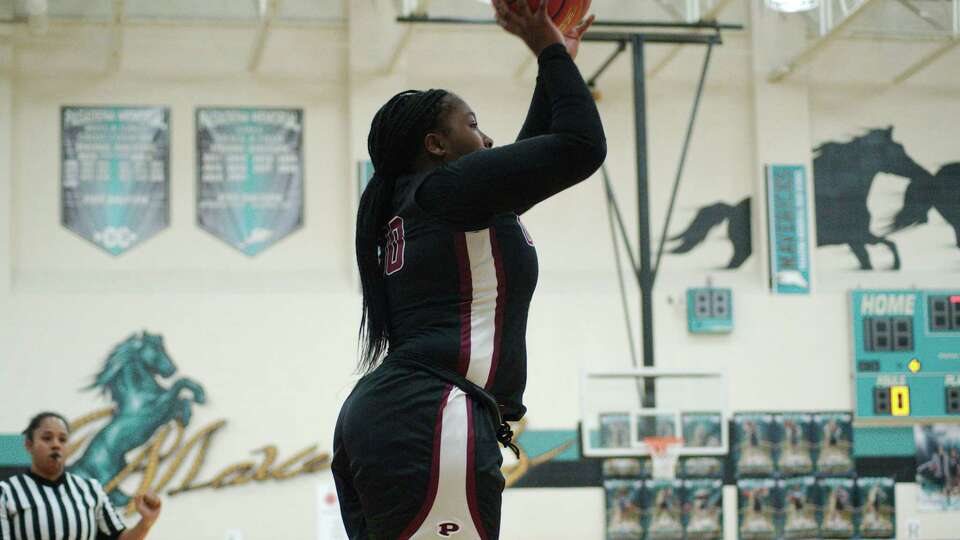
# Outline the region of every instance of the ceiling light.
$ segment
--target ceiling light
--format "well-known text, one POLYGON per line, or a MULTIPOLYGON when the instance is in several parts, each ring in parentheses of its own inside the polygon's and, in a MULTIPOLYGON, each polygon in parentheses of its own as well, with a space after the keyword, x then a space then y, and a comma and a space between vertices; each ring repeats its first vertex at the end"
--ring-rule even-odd
POLYGON ((791 13, 811 10, 817 8, 819 5, 819 0, 764 0, 768 8, 775 11, 791 13))

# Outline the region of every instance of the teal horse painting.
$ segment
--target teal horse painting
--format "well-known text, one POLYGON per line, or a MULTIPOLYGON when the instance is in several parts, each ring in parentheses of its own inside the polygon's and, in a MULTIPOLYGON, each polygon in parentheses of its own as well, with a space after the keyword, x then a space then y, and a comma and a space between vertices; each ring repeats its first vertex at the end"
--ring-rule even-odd
MULTIPOLYGON (((159 428, 174 420, 185 427, 190 423, 193 403, 205 403, 205 392, 200 384, 188 378, 176 379, 170 388, 163 387, 157 380, 171 378, 178 371, 165 349, 162 336, 143 332, 129 337, 111 351, 102 370, 96 375, 93 383, 85 389, 100 389, 115 403, 115 409, 109 423, 96 433, 82 455, 71 467, 71 472, 96 479, 104 486, 127 466, 126 453, 146 443, 159 428), (184 389, 190 391, 190 399, 179 397, 184 389)), ((111 501, 118 506, 126 505, 131 498, 117 487, 109 493, 111 501)))

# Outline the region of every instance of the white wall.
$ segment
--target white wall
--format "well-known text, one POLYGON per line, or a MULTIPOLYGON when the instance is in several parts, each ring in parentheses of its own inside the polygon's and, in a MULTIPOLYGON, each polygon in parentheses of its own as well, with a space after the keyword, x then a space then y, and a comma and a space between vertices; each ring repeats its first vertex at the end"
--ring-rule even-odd
MULTIPOLYGON (((374 3, 352 3, 349 25, 324 29, 279 28, 270 36, 260 74, 244 72, 252 28, 142 26, 127 30, 120 71, 104 74, 106 44, 101 30, 54 24, 49 35, 36 38, 16 29, 12 80, 0 78, 0 332, 0 432, 15 433, 32 413, 49 407, 75 417, 108 404, 104 397, 81 391, 113 345, 140 328, 163 334, 181 375, 197 379, 207 388, 209 403, 194 408, 194 427, 228 419, 206 459, 204 477, 268 444, 276 444, 283 456, 315 443, 329 449, 337 408, 352 386, 359 301, 352 265, 352 229, 356 159, 363 158, 370 115, 390 94, 407 87, 449 87, 465 97, 480 116, 481 127, 500 144, 513 139, 526 109, 535 70, 521 44, 488 28, 415 30, 391 71, 383 72, 393 49, 365 38, 375 31, 396 40, 404 33, 369 12, 374 3), (121 257, 111 257, 59 226, 59 107, 66 104, 158 104, 172 107, 171 227, 121 257), (305 110, 306 210, 304 227, 256 258, 247 258, 195 226, 193 110, 202 105, 300 106, 305 110)), ((761 80, 772 62, 764 43, 780 29, 798 39, 795 20, 767 16, 754 31, 728 35, 714 57, 671 231, 679 229, 702 204, 758 192, 762 162, 809 158, 809 147, 824 137, 840 137, 907 102, 890 116, 929 168, 955 150, 960 84, 926 79, 869 98, 872 83, 836 81, 805 70, 780 87, 761 80), (777 139, 783 117, 800 123, 790 139, 777 139)), ((693 259, 665 255, 654 299, 658 365, 727 368, 734 410, 850 409, 851 402, 845 286, 821 282, 813 295, 797 298, 771 296, 764 287, 762 233, 755 224, 755 253, 739 272, 703 271, 724 265, 731 252, 716 230, 693 259), (703 284, 708 276, 735 289, 736 331, 728 336, 692 337, 685 332, 684 289, 703 284)), ((533 209, 524 219, 537 244, 541 268, 539 288, 530 312, 528 404, 530 428, 573 428, 578 420, 578 375, 581 369, 628 367, 629 357, 599 176, 533 209)), ((315 534, 315 484, 329 482, 328 472, 316 476, 170 497, 152 538, 223 538, 227 529, 241 529, 246 539, 309 538, 315 534)), ((648 84, 652 226, 661 229, 703 49, 690 47, 648 84)), ((602 492, 595 490, 515 490, 505 495, 503 538, 602 538, 602 492)), ((629 225, 635 221, 633 114, 628 56, 622 57, 601 80, 601 109, 609 140, 608 165, 629 225)), ((898 489, 900 524, 916 517, 923 525, 925 538, 948 538, 950 517, 913 513, 909 488, 898 489)), ((867 277, 885 285, 957 283, 956 274, 904 273, 867 277)), ((609 46, 587 45, 578 63, 590 73, 609 52, 609 46)), ((650 46, 647 64, 655 65, 668 50, 650 46)), ((956 55, 941 60, 940 70, 960 68, 956 55)), ((637 325, 636 289, 631 287, 631 308, 637 325)))

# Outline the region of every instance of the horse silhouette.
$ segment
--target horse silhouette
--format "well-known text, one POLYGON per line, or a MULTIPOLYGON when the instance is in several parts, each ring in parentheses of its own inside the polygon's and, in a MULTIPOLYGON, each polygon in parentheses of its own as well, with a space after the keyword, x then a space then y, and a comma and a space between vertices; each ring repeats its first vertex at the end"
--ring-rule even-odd
MULTIPOLYGON (((868 196, 874 180, 881 173, 896 175, 918 184, 912 195, 915 206, 909 214, 902 217, 900 221, 908 226, 923 211, 918 209, 925 203, 934 204, 928 183, 934 179, 931 174, 907 155, 902 145, 893 139, 892 127, 872 129, 848 142, 826 142, 814 148, 813 171, 817 246, 847 244, 864 271, 874 269, 865 245, 884 244, 893 254, 892 269, 900 269, 901 261, 897 245, 886 237, 873 234, 870 229, 871 217, 867 204, 868 196)), ((681 240, 681 244, 670 249, 668 253, 686 253, 702 242, 711 229, 724 221, 728 221, 728 236, 734 247, 734 254, 726 268, 738 268, 751 254, 749 230, 750 202, 749 196, 735 206, 718 203, 701 208, 685 231, 670 238, 671 241, 681 240)), ((960 204, 938 206, 938 211, 950 213, 956 219, 950 223, 960 223, 960 204)))
MULTIPOLYGON (((185 427, 189 424, 192 412, 192 403, 205 403, 205 393, 201 385, 188 378, 177 379, 169 390, 157 383, 156 377, 169 378, 178 370, 165 350, 162 336, 144 333, 132 335, 112 350, 103 367, 87 390, 99 388, 115 402, 116 408, 109 423, 96 433, 81 457, 71 467, 72 472, 99 480, 102 485, 106 485, 127 466, 125 454, 147 442, 158 429, 174 419, 185 427), (180 398, 180 394, 185 388, 192 393, 192 400, 180 398)), ((109 493, 111 501, 118 506, 126 505, 131 498, 118 488, 109 493)))
POLYGON ((882 243, 890 250, 894 258, 892 269, 899 269, 901 264, 899 253, 895 244, 884 236, 876 236, 870 230, 871 215, 867 207, 867 198, 874 179, 880 172, 900 176, 910 180, 931 178, 930 173, 907 155, 902 145, 892 138, 893 126, 883 129, 875 129, 847 143, 827 142, 814 149, 813 171, 816 207, 817 246, 847 244, 859 261, 861 270, 871 270, 872 266, 865 245, 882 243))
POLYGON ((681 233, 669 238, 670 241, 680 240, 681 244, 669 250, 669 253, 680 254, 688 252, 698 245, 703 242, 710 230, 724 221, 728 221, 727 236, 733 245, 734 253, 725 268, 734 269, 742 265, 752 253, 751 226, 751 199, 747 197, 735 205, 719 202, 700 209, 688 227, 681 233))
POLYGON ((956 246, 960 248, 960 162, 955 162, 942 166, 933 178, 918 178, 911 181, 904 195, 904 205, 901 211, 896 214, 892 223, 889 227, 890 233, 912 226, 926 223, 930 209, 934 209, 953 227, 955 236, 956 246))

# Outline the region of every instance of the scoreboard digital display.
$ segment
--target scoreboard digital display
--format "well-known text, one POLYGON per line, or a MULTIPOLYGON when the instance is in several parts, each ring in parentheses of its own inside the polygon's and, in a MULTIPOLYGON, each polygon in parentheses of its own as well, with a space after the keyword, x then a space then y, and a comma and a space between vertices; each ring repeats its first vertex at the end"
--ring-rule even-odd
POLYGON ((954 294, 952 295, 944 295, 930 296, 928 299, 929 319, 929 328, 931 332, 960 332, 960 294, 954 294))
POLYGON ((884 290, 856 290, 851 293, 853 348, 853 367, 856 396, 855 412, 858 422, 877 425, 898 424, 920 420, 960 420, 960 291, 884 290))

